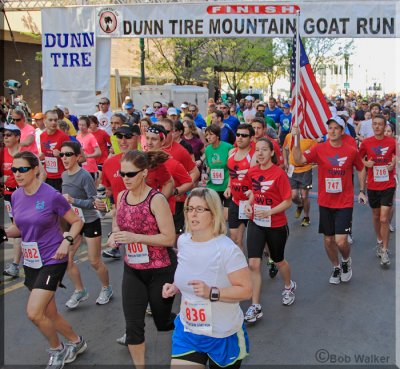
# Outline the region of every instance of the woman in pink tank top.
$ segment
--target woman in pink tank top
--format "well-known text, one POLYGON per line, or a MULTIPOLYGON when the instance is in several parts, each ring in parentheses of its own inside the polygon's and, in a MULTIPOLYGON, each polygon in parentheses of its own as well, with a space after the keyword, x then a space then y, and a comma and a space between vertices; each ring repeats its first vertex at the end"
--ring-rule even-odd
POLYGON ((146 178, 148 174, 149 158, 147 153, 135 150, 127 152, 122 158, 120 174, 127 189, 118 194, 117 210, 108 244, 111 245, 115 243, 125 247, 125 258, 122 291, 123 307, 126 323, 126 341, 135 367, 145 367, 145 344, 144 331, 146 306, 150 304, 155 324, 159 331, 166 331, 174 329, 173 322, 175 315, 171 313, 173 298, 162 299, 162 287, 164 283, 172 283, 176 266, 176 256, 172 249, 175 239, 175 230, 172 215, 166 197, 146 184, 146 178))

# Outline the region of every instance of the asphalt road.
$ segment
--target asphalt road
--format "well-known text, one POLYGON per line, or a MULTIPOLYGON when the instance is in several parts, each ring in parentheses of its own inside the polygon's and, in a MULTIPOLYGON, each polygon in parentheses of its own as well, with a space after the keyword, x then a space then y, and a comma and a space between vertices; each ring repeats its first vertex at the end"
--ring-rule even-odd
MULTIPOLYGON (((281 306, 282 281, 279 275, 274 279, 270 279, 265 260, 263 262, 264 269, 262 299, 264 318, 248 329, 251 351, 249 357, 244 360, 243 367, 264 368, 284 365, 288 368, 332 365, 337 367, 345 364, 371 368, 395 367, 396 351, 396 297, 395 272, 396 268, 395 237, 390 241, 391 261, 390 269, 382 269, 375 254, 376 239, 372 225, 371 210, 366 206, 355 204, 353 219, 354 243, 352 247, 353 277, 348 284, 332 285, 328 284, 331 268, 323 246, 322 236, 318 234, 318 210, 314 195, 311 210, 311 225, 307 228, 301 228, 299 220, 293 218, 294 206, 287 213, 291 233, 284 253, 292 268, 292 277, 298 284, 295 303, 289 307, 281 306)), ((115 340, 124 333, 124 322, 121 297, 121 280, 124 263, 120 260, 106 260, 114 290, 114 297, 108 305, 98 306, 94 302, 100 290, 100 286, 86 259, 86 246, 82 245, 79 257, 79 267, 91 298, 72 311, 66 309, 65 303, 73 292, 73 286, 68 278, 63 279, 68 289, 58 289, 56 298, 59 309, 78 333, 84 336, 88 343, 88 351, 67 367, 99 366, 110 367, 132 366, 127 348, 117 344, 115 340)), ((6 278, 2 280, 4 304, 4 358, 7 369, 15 364, 25 368, 34 366, 45 367, 48 359, 46 351, 47 343, 35 327, 27 319, 25 313, 28 291, 23 285, 23 279, 11 280, 6 278)), ((171 332, 157 332, 151 317, 146 317, 146 362, 158 368, 168 367, 171 342, 171 332)), ((105 236, 111 227, 111 220, 106 218, 103 222, 105 236)), ((11 258, 11 245, 6 244, 5 261, 11 258)), ((241 307, 246 310, 251 302, 244 302, 241 307)), ((178 312, 179 303, 176 298, 174 311, 178 312)))

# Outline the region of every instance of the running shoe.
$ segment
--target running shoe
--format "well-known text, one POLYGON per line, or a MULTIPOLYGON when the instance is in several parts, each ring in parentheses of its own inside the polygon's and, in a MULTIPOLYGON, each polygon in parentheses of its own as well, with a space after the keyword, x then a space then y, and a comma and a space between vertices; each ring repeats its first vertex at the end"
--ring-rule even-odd
POLYGON ((9 263, 11 264, 6 265, 6 267, 3 272, 3 275, 12 277, 13 278, 18 278, 19 276, 19 265, 14 263, 9 263))
POLYGON ((261 305, 257 304, 252 304, 248 309, 246 313, 244 318, 245 322, 250 323, 254 323, 258 320, 263 316, 261 305))
POLYGON ((389 228, 390 232, 395 232, 395 227, 391 224, 389 224, 389 228))
POLYGON ((68 353, 65 359, 65 363, 70 363, 76 360, 77 355, 82 354, 87 348, 87 344, 85 340, 84 340, 82 336, 79 336, 80 340, 80 342, 76 343, 69 342, 66 344, 67 348, 67 353, 68 353))
POLYGON ((268 263, 269 271, 269 275, 271 279, 275 278, 275 277, 279 271, 276 265, 272 260, 273 259, 269 259, 268 263))
POLYGON ((354 242, 352 235, 353 234, 348 234, 347 236, 347 240, 348 244, 352 245, 354 242))
POLYGON ((352 276, 352 268, 351 266, 352 262, 350 256, 347 262, 343 261, 342 260, 341 267, 342 270, 341 275, 341 281, 344 282, 349 282, 352 276))
POLYGON ((113 295, 113 293, 112 286, 110 285, 107 287, 102 287, 101 291, 97 299, 96 300, 96 304, 101 305, 107 304, 110 300, 113 295))
POLYGON ((304 227, 308 227, 310 224, 310 218, 308 217, 304 217, 301 223, 301 226, 304 227))
POLYGON ((388 252, 387 250, 382 250, 381 257, 380 265, 384 267, 388 266, 390 265, 390 261, 389 257, 388 252))
POLYGON ((70 299, 66 302, 66 306, 70 309, 72 309, 76 308, 79 304, 81 302, 86 301, 89 297, 89 295, 86 289, 80 290, 82 291, 75 290, 70 299))
POLYGON ((376 247, 376 256, 379 258, 383 257, 382 256, 383 249, 382 244, 378 244, 376 247))
POLYGON ((116 339, 117 343, 121 344, 122 345, 127 346, 126 339, 126 334, 125 334, 121 337, 116 339))
POLYGON ((295 215, 294 215, 296 219, 299 218, 303 210, 303 206, 298 206, 296 210, 295 215))
POLYGON ((329 283, 334 284, 340 284, 341 280, 341 269, 338 267, 334 267, 329 282, 329 283))
POLYGON ((121 254, 119 248, 117 248, 109 247, 102 252, 102 256, 106 258, 113 258, 117 259, 121 258, 121 254))
POLYGON ((294 291, 296 290, 297 286, 296 282, 292 281, 291 280, 291 285, 289 289, 288 289, 285 287, 282 293, 283 298, 282 299, 282 304, 286 306, 290 306, 295 300, 295 296, 294 291))
POLYGON ((154 315, 152 313, 152 311, 150 306, 148 303, 146 310, 146 314, 150 316, 154 315))
POLYGON ((47 366, 46 369, 62 369, 64 366, 65 360, 68 355, 68 349, 62 343, 62 348, 60 349, 51 349, 51 348, 47 350, 50 355, 50 358, 47 366))

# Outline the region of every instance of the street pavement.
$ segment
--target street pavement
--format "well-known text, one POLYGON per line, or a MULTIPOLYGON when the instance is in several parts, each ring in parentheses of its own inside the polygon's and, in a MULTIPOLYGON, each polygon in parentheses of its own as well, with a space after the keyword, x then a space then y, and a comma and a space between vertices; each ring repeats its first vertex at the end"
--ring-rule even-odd
MULTIPOLYGON (((281 305, 282 280, 279 274, 274 279, 270 279, 265 258, 263 262, 263 278, 262 301, 264 317, 254 325, 248 326, 250 345, 250 356, 244 360, 243 367, 260 368, 274 368, 284 364, 287 368, 331 365, 337 367, 345 364, 371 368, 395 368, 396 308, 395 294, 396 290, 395 277, 396 260, 394 234, 390 242, 391 256, 390 268, 382 269, 375 254, 376 238, 373 230, 371 211, 368 206, 355 204, 353 218, 354 243, 352 247, 353 276, 350 282, 337 285, 328 284, 331 268, 323 246, 322 235, 318 234, 318 209, 314 192, 312 192, 311 207, 311 225, 306 228, 300 226, 300 219, 294 219, 295 205, 287 212, 290 234, 285 253, 292 270, 292 278, 297 282, 296 301, 291 307, 281 305)), ((133 367, 127 348, 116 343, 116 338, 124 334, 124 321, 121 296, 122 260, 105 259, 114 290, 114 296, 108 305, 98 306, 94 303, 100 290, 100 285, 87 260, 86 245, 82 245, 77 258, 84 283, 90 295, 89 300, 82 303, 73 311, 66 309, 65 303, 73 292, 73 287, 68 277, 63 278, 67 289, 58 289, 56 295, 57 304, 61 313, 88 342, 88 350, 73 363, 65 367, 102 366, 106 368, 133 367)), ((4 357, 6 368, 16 365, 27 368, 37 365, 44 368, 48 358, 46 341, 26 316, 25 311, 29 291, 23 286, 23 278, 12 280, 6 277, 3 281, 4 315, 4 357)), ((158 368, 167 368, 170 360, 171 332, 157 332, 151 317, 146 317, 146 359, 148 364, 158 368)), ((103 219, 103 242, 111 227, 111 219, 103 219)), ((11 244, 6 244, 5 261, 11 260, 11 244)), ((179 297, 175 300, 174 311, 178 313, 179 297)), ((241 304, 244 312, 251 303, 247 301, 241 304)))

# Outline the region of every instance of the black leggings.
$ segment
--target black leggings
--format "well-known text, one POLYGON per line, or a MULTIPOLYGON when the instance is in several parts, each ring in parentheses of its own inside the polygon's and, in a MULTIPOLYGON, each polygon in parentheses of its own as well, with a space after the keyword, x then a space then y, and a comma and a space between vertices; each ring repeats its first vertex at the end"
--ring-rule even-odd
POLYGON ((142 270, 134 269, 124 264, 124 269, 122 285, 122 294, 123 308, 126 324, 126 343, 134 345, 140 344, 144 342, 145 313, 148 302, 150 305, 154 321, 158 331, 169 331, 174 329, 173 321, 176 315, 171 313, 174 297, 166 299, 162 298, 162 288, 165 283, 173 283, 176 264, 175 263, 165 268, 142 270))
MULTIPOLYGON (((206 353, 196 352, 191 352, 191 353, 174 358, 172 359, 177 360, 182 360, 189 361, 195 363, 201 364, 205 366, 208 360, 209 364, 209 368, 212 369, 218 369, 223 368, 220 366, 211 359, 206 353)), ((225 369, 239 369, 241 366, 242 360, 237 360, 234 364, 222 367, 225 369)))

